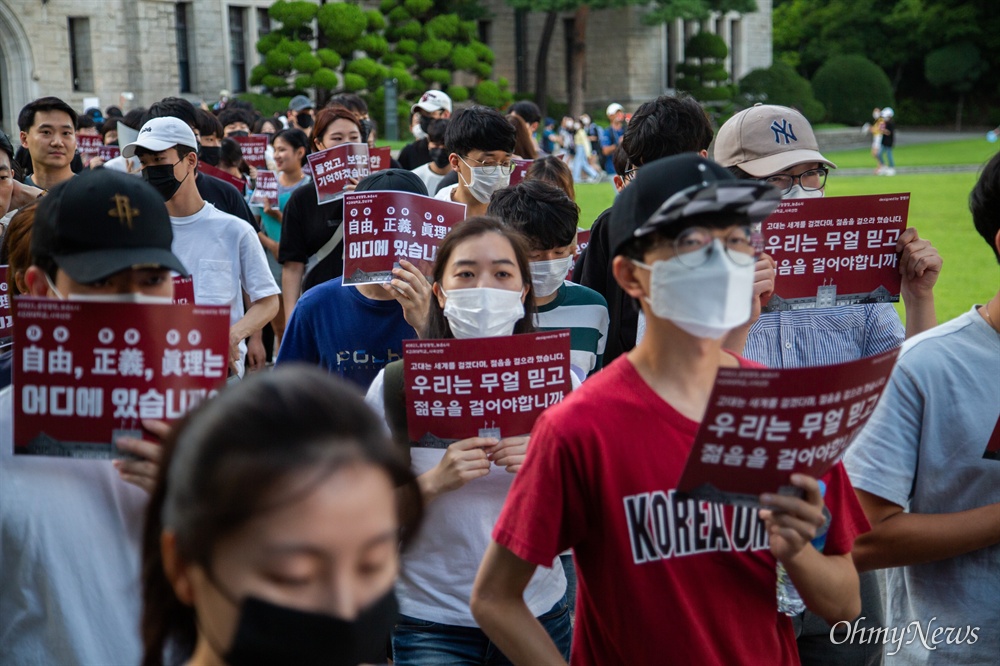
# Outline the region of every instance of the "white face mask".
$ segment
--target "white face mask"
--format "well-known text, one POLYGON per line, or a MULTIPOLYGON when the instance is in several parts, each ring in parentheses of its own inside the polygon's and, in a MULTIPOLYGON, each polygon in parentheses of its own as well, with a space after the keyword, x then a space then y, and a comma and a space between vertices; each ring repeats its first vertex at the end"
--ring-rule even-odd
POLYGON ((697 252, 710 254, 705 263, 694 268, 684 265, 676 258, 654 262, 651 267, 638 261, 633 263, 651 271, 651 295, 645 298, 655 316, 670 321, 694 337, 709 339, 719 339, 735 328, 747 322, 751 315, 751 301, 753 294, 754 263, 742 267, 729 259, 720 240, 716 238, 712 244, 697 252))
POLYGON ((822 198, 824 195, 824 190, 806 190, 802 188, 800 184, 796 182, 789 190, 788 192, 782 195, 782 199, 822 198))
POLYGON ((158 304, 173 304, 173 299, 169 297, 153 296, 138 292, 106 294, 93 294, 71 293, 64 296, 56 287, 47 273, 45 278, 49 287, 59 300, 86 302, 129 303, 158 304))
POLYGON ((411 127, 411 132, 415 140, 419 141, 427 138, 427 134, 418 122, 411 127))
POLYGON ((573 263, 573 255, 564 258, 545 261, 535 261, 529 263, 533 287, 536 297, 546 297, 556 292, 564 282, 573 263))
POLYGON ((458 339, 505 336, 512 334, 516 323, 524 317, 524 307, 521 300, 522 292, 503 289, 477 288, 454 289, 450 292, 441 291, 446 298, 443 314, 448 321, 453 335, 458 339))
POLYGON ((494 192, 509 185, 510 173, 503 174, 501 167, 474 167, 463 161, 470 168, 472 176, 472 182, 466 182, 460 171, 458 176, 476 200, 483 204, 488 204, 494 192), (483 173, 487 169, 493 169, 491 174, 483 173))

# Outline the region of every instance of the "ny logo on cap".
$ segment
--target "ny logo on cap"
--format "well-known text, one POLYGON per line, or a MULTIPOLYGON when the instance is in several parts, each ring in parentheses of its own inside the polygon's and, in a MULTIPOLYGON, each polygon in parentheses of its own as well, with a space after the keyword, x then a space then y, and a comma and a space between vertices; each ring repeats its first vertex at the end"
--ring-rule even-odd
POLYGON ((133 218, 141 213, 139 210, 131 206, 130 198, 126 195, 120 194, 116 194, 112 198, 115 204, 115 208, 108 211, 109 216, 116 218, 127 226, 129 230, 133 230, 133 218))
POLYGON ((780 125, 777 120, 772 121, 770 128, 775 137, 775 143, 781 144, 784 137, 784 143, 787 144, 798 140, 794 133, 791 123, 786 119, 782 119, 780 125))

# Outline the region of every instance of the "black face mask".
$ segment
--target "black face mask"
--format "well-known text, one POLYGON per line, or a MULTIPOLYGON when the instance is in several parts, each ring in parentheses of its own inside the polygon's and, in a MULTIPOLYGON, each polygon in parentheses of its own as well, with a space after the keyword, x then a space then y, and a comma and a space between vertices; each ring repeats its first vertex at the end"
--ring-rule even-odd
POLYGON ((241 604, 238 625, 231 645, 223 657, 229 666, 270 666, 274 664, 295 664, 299 666, 356 666, 362 663, 385 663, 387 659, 386 645, 390 632, 398 619, 399 609, 394 591, 390 589, 385 595, 363 611, 351 622, 327 614, 303 611, 281 606, 253 597, 246 597, 241 604))
POLYGON ((446 168, 449 164, 449 154, 445 148, 429 148, 429 154, 432 161, 438 168, 446 168))
POLYGON ((370 134, 372 130, 372 125, 370 119, 360 119, 361 133, 361 142, 366 143, 370 134))
POLYGON ((186 179, 190 173, 181 180, 179 182, 174 175, 174 167, 184 160, 180 160, 172 165, 155 165, 147 166, 142 169, 142 177, 159 192, 166 202, 171 200, 186 179))
POLYGON ((425 134, 429 133, 429 125, 436 119, 430 116, 421 114, 419 122, 420 127, 422 128, 425 134))
POLYGON ((213 166, 217 166, 221 159, 221 146, 200 146, 198 154, 199 160, 213 166))
POLYGON ((241 131, 236 131, 232 132, 227 136, 231 137, 247 137, 249 136, 249 132, 240 130, 241 131))
POLYGON ((313 123, 313 118, 311 114, 307 113, 298 113, 296 117, 296 123, 300 128, 305 129, 310 128, 313 123))

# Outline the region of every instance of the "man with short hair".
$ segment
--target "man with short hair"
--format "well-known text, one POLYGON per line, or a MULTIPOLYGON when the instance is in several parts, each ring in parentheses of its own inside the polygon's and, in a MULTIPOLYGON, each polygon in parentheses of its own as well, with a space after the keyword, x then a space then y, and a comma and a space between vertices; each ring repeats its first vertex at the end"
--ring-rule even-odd
POLYGON ((230 367, 233 374, 242 377, 244 369, 245 339, 260 331, 277 313, 279 289, 269 269, 263 249, 254 231, 238 218, 218 210, 202 198, 195 182, 198 143, 191 128, 181 120, 171 117, 150 119, 140 130, 137 140, 121 149, 124 157, 138 156, 143 166, 142 176, 160 192, 166 202, 174 232, 174 250, 191 270, 196 303, 207 305, 230 305, 230 367), (244 313, 243 290, 247 293, 250 305, 244 313))
MULTIPOLYGON (((140 548, 145 509, 152 480, 146 468, 157 469, 150 461, 104 461, 13 455, 12 392, 10 387, 0 390, 0 660, 3 664, 139 664, 143 653, 137 622, 142 612, 140 548)), ((172 270, 185 275, 185 267, 171 250, 173 233, 163 199, 144 181, 109 169, 90 170, 53 188, 38 204, 31 240, 31 265, 23 277, 31 297, 62 299, 143 295, 169 301, 173 294, 172 270), (128 209, 128 220, 117 213, 128 209)), ((140 454, 156 444, 123 438, 116 443, 121 450, 140 454)), ((164 423, 144 421, 143 425, 159 436, 166 434, 164 423)))
POLYGON ((421 179, 427 189, 428 193, 436 193, 438 186, 447 175, 453 172, 449 158, 449 153, 446 146, 445 137, 449 121, 444 119, 436 119, 428 127, 427 137, 430 161, 410 171, 421 179))
POLYGON ((297 95, 290 99, 288 110, 286 116, 287 127, 299 129, 307 133, 312 126, 314 117, 314 104, 309 98, 303 95, 297 95))
POLYGON ((458 183, 438 190, 434 198, 467 204, 467 217, 484 215, 493 193, 507 186, 513 167, 512 159, 515 142, 515 128, 503 115, 494 109, 482 106, 473 106, 459 111, 449 122, 445 137, 451 167, 458 174, 458 183))
POLYGON ((622 141, 626 131, 625 112, 621 104, 613 103, 607 107, 606 114, 610 124, 608 128, 602 130, 600 137, 601 153, 604 157, 604 169, 607 174, 614 175, 614 166, 612 160, 612 155, 616 146, 622 141))
POLYGON ((427 138, 428 129, 431 122, 436 119, 447 119, 451 117, 452 111, 452 100, 447 94, 438 90, 427 90, 417 102, 411 106, 411 117, 416 121, 411 129, 414 131, 415 141, 408 144, 399 152, 398 161, 401 167, 408 170, 412 170, 427 163, 431 160, 427 138))
POLYGON ((247 112, 241 109, 235 108, 227 108, 218 114, 217 118, 223 130, 223 138, 234 136, 249 136, 253 122, 252 116, 247 112))
POLYGON ((509 107, 508 112, 520 118, 528 127, 532 143, 539 157, 545 157, 548 153, 542 150, 537 139, 537 135, 542 118, 540 109, 532 100, 521 100, 514 103, 509 107))
POLYGON ((61 99, 49 96, 35 100, 24 107, 19 114, 18 119, 21 146, 29 152, 33 172, 24 179, 25 184, 47 190, 74 176, 71 164, 76 154, 77 112, 61 99))
MULTIPOLYGON (((1000 649, 1000 461, 985 458, 986 448, 1000 423, 1000 297, 999 290, 987 302, 946 323, 906 340, 886 389, 870 419, 845 455, 845 466, 873 529, 856 540, 853 554, 859 570, 885 569, 887 598, 885 626, 904 629, 906 640, 885 646, 887 664, 955 665, 996 664, 1000 649), (920 631, 929 641, 915 639, 920 631)), ((995 155, 983 170, 968 199, 974 224, 1000 264, 1000 155, 995 155)))

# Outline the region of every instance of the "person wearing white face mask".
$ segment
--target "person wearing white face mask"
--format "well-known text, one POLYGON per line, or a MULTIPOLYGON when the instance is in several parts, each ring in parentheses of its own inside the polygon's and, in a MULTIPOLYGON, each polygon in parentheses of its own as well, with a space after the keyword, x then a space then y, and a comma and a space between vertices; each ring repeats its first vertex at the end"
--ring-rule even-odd
MULTIPOLYGON (((942 263, 937 250, 926 240, 920 238, 915 228, 908 228, 899 238, 896 247, 902 279, 902 296, 906 313, 905 329, 892 304, 862 304, 802 310, 766 312, 750 327, 743 354, 748 358, 773 368, 803 367, 851 361, 897 348, 905 339, 936 325, 933 291, 942 263)), ((828 168, 837 166, 822 155, 811 126, 799 112, 783 106, 756 105, 733 116, 718 130, 713 157, 739 178, 761 180, 779 188, 784 199, 824 197, 828 168)), ((808 611, 795 619, 803 664, 808 666, 855 660, 870 665, 881 663, 882 646, 840 640, 830 643, 830 626, 808 611)), ((873 571, 861 575, 863 609, 862 629, 883 627, 881 598, 873 571)))
POLYGON ((774 211, 780 195, 771 186, 736 181, 724 169, 700 156, 686 154, 648 162, 614 203, 608 229, 615 278, 625 292, 639 302, 647 320, 647 333, 632 351, 620 357, 541 417, 532 429, 532 451, 515 480, 476 579, 471 602, 473 613, 492 640, 517 664, 558 664, 559 656, 523 603, 524 582, 553 555, 572 546, 580 582, 572 653, 574 664, 663 664, 664 641, 650 640, 669 627, 671 661, 688 664, 798 664, 791 622, 777 613, 774 566, 782 561, 810 606, 830 620, 854 619, 860 606, 850 550, 863 516, 843 468, 837 465, 825 478, 833 521, 823 555, 808 544, 823 517, 823 501, 816 478, 795 474, 790 481, 805 492, 805 499, 762 494, 763 509, 714 505, 677 495, 675 490, 721 367, 759 367, 723 349, 722 337, 751 317, 756 248, 745 230, 774 211), (726 529, 741 523, 770 537, 752 545, 737 546, 726 529))
POLYGON ((570 329, 571 335, 572 370, 581 381, 602 368, 609 323, 608 307, 604 297, 587 287, 565 280, 572 268, 576 249, 579 208, 560 188, 537 179, 528 179, 514 187, 498 191, 491 201, 487 214, 499 218, 523 234, 530 245, 529 257, 533 288, 538 309, 536 323, 540 330, 570 329))
MULTIPOLYGON (((478 627, 468 605, 477 566, 489 542, 490 531, 527 453, 528 436, 497 439, 476 437, 453 442, 445 449, 410 446, 409 451, 427 509, 422 530, 404 555, 397 592, 402 616, 393 635, 393 663, 402 666, 436 663, 461 664, 508 663, 478 627)), ((481 338, 532 332, 535 307, 529 275, 526 244, 521 235, 495 218, 475 217, 456 225, 441 243, 433 273, 433 294, 425 338, 481 338)), ((537 618, 564 658, 569 652, 570 621, 563 570, 554 555, 529 584, 526 596, 532 618, 537 618)), ((384 413, 398 444, 409 445, 405 422, 405 405, 401 361, 390 364, 376 377, 365 400, 378 413, 384 413)))
MULTIPOLYGON (((119 438, 117 448, 138 455, 137 460, 103 461, 12 455, 12 389, 0 390, 0 618, 0 663, 140 663, 142 651, 136 620, 141 614, 139 550, 143 514, 158 467, 160 445, 142 440, 119 438)), ((186 275, 185 266, 172 251, 173 232, 163 198, 141 179, 111 170, 101 169, 85 172, 53 188, 37 205, 30 243, 30 262, 22 278, 28 294, 37 298, 121 300, 172 299, 171 271, 186 275)), ((145 419, 142 426, 161 437, 168 433, 166 424, 145 419)))
POLYGON ((484 215, 493 193, 507 186, 513 167, 512 158, 516 137, 516 130, 505 117, 494 109, 481 106, 474 106, 458 112, 450 119, 445 136, 446 149, 450 151, 449 160, 452 169, 457 172, 458 180, 456 184, 440 189, 434 198, 465 203, 467 207, 467 217, 484 215))

